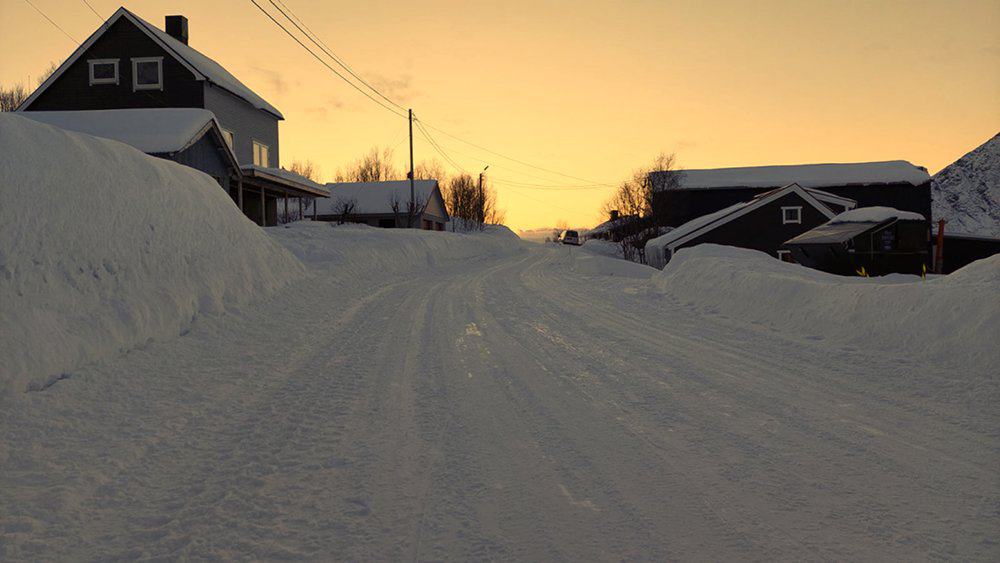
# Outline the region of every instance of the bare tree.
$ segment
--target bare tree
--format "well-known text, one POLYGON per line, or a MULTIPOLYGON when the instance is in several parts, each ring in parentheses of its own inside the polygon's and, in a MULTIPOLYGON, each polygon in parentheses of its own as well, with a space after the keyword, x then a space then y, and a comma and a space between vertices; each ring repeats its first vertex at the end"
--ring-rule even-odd
POLYGON ((339 215, 338 224, 343 224, 347 223, 357 207, 357 200, 354 198, 338 198, 334 203, 332 207, 334 214, 339 215))
POLYGON ((422 161, 415 166, 415 179, 424 179, 437 180, 442 187, 446 183, 447 175, 445 168, 438 160, 431 160, 429 161, 422 161))
MULTIPOLYGON (((9 86, 0 86, 0 111, 9 112, 16 110, 28 97, 31 93, 24 82, 13 84, 9 86)), ((55 62, 51 62, 49 66, 41 73, 36 82, 36 87, 41 85, 59 67, 55 62)))
MULTIPOLYGON (((320 167, 310 160, 299 161, 294 159, 289 170, 292 172, 298 174, 315 182, 320 183, 320 167)), ((315 203, 315 197, 305 196, 301 196, 302 206, 302 211, 307 217, 310 210, 315 203)), ((294 213, 295 217, 294 221, 303 218, 298 216, 297 209, 294 213)))
POLYGON ((496 191, 487 182, 480 188, 478 180, 467 174, 462 174, 451 178, 445 191, 447 209, 453 220, 453 230, 457 230, 455 226, 461 225, 462 230, 475 229, 481 230, 488 224, 495 224, 502 223, 504 219, 504 213, 498 208, 496 191))
POLYGON ((676 155, 661 153, 647 166, 635 169, 629 178, 623 181, 602 207, 604 214, 610 217, 614 211, 620 219, 613 227, 612 239, 620 244, 625 259, 644 262, 644 245, 649 239, 659 235, 660 229, 666 226, 664 220, 664 211, 656 202, 658 191, 670 189, 679 183, 680 179, 676 166, 676 155))
POLYGON ((0 86, 0 111, 7 112, 13 111, 27 98, 29 94, 24 84, 20 83, 9 86, 0 86))
POLYGON ((337 172, 335 180, 339 182, 374 182, 401 179, 401 174, 393 163, 393 151, 389 148, 380 149, 374 146, 367 154, 337 172))
POLYGON ((415 226, 415 219, 422 213, 426 206, 427 200, 419 194, 415 194, 415 199, 411 202, 409 196, 401 197, 394 192, 389 198, 389 204, 394 216, 395 223, 397 227, 401 225, 410 228, 415 226))

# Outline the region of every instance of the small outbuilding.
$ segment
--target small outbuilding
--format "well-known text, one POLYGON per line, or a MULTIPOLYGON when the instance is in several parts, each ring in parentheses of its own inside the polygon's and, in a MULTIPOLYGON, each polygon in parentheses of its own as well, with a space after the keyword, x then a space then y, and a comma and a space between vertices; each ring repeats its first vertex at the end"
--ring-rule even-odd
POLYGON ((699 217, 647 242, 645 248, 647 263, 660 269, 667 264, 677 250, 705 243, 711 243, 759 250, 781 259, 789 259, 788 250, 781 247, 784 242, 831 219, 842 209, 853 209, 855 201, 818 190, 805 188, 793 183, 784 187, 759 194, 754 198, 699 217))
POLYGON ((414 181, 414 201, 411 207, 410 180, 371 182, 327 183, 329 198, 316 201, 317 209, 315 220, 357 223, 384 228, 416 228, 427 230, 443 231, 449 220, 449 215, 437 180, 430 179, 414 181))
POLYGON ((787 241, 784 246, 791 252, 794 261, 811 268, 839 275, 865 275, 878 276, 893 273, 920 274, 929 266, 930 232, 928 221, 921 214, 884 207, 865 207, 846 212, 817 227, 787 241))

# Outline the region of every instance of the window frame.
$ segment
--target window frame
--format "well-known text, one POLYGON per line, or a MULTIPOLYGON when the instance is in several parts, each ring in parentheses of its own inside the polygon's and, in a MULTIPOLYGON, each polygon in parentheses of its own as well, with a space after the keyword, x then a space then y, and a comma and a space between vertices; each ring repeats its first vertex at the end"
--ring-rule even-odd
POLYGON ((156 57, 135 57, 131 58, 132 66, 132 79, 133 91, 146 90, 163 90, 163 56, 156 57), (139 63, 149 63, 152 62, 157 63, 158 75, 158 82, 155 84, 139 84, 137 67, 139 63))
POLYGON ((254 166, 269 168, 270 166, 270 146, 256 139, 252 139, 253 153, 252 157, 254 166), (259 153, 258 148, 262 147, 266 153, 267 158, 265 163, 261 164, 258 158, 259 153))
POLYGON ((781 209, 782 224, 802 224, 802 206, 782 206, 781 209), (796 214, 794 219, 790 219, 787 215, 787 211, 795 211, 796 214))
POLYGON ((97 85, 110 84, 118 85, 120 82, 120 74, 119 63, 120 59, 115 58, 113 59, 88 59, 88 68, 89 86, 97 85), (102 65, 105 64, 112 64, 114 68, 114 78, 96 78, 94 75, 94 69, 95 65, 102 65))
POLYGON ((780 261, 792 263, 791 256, 792 258, 792 254, 790 250, 780 249, 776 251, 778 260, 780 261), (789 258, 787 261, 783 256, 788 256, 789 258))
POLYGON ((235 133, 230 130, 225 128, 221 128, 224 140, 228 144, 230 149, 235 152, 235 133))

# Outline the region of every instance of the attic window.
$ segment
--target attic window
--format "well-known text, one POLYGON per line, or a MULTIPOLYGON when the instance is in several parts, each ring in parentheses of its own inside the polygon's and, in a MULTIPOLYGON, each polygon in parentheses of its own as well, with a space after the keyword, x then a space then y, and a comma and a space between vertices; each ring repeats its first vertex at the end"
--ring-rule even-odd
POLYGON ((794 207, 781 207, 782 217, 782 224, 801 224, 801 216, 802 206, 796 206, 794 207))
POLYGON ((89 85, 104 84, 119 84, 118 59, 95 59, 93 60, 88 60, 89 72, 89 85))
POLYGON ((144 58, 132 58, 133 90, 163 90, 162 62, 162 57, 146 57, 144 58))

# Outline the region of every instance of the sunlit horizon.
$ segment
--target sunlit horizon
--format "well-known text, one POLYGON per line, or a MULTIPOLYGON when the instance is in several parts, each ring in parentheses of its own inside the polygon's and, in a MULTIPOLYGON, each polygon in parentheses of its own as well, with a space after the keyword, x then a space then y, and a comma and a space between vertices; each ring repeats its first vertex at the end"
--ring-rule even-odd
MULTIPOLYGON (((435 127, 474 144, 557 173, 530 167, 430 130, 432 135, 456 166, 449 163, 415 130, 415 161, 438 160, 452 176, 462 169, 475 176, 487 164, 509 227, 516 230, 554 227, 558 222, 582 228, 602 221, 600 206, 619 182, 661 152, 675 153, 682 169, 804 163, 907 160, 934 173, 998 133, 1000 119, 1000 4, 994 1, 873 3, 789 2, 733 3, 725 7, 694 2, 514 2, 470 8, 465 2, 332 2, 284 1, 337 54, 373 86, 435 127)), ((206 3, 153 0, 124 6, 161 28, 165 14, 184 14, 190 21, 191 46, 210 56, 282 111, 280 165, 307 159, 319 164, 323 181, 332 181, 337 170, 376 146, 394 148, 399 169, 406 166, 408 124, 338 79, 245 0, 206 3)), ((0 22, 0 83, 31 82, 52 62, 61 63, 101 22, 82 1, 33 0, 73 41, 22 0, 3 0, 0 22)), ((89 0, 105 19, 119 7, 120 2, 89 0)))

